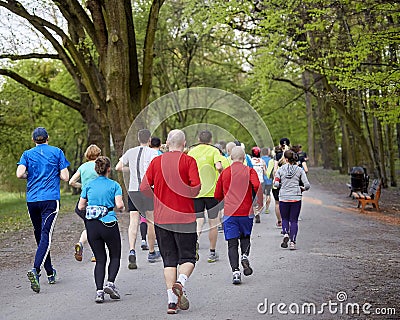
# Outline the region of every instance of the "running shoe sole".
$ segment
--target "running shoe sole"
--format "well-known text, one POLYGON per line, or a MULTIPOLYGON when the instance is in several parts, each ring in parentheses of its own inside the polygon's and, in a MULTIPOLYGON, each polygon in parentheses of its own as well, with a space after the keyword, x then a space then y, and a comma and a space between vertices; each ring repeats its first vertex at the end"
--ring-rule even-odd
POLYGON ((111 299, 120 299, 120 297, 119 293, 115 291, 112 287, 106 286, 105 286, 103 290, 104 290, 105 293, 109 294, 111 299))
POLYGON ((284 236, 283 240, 281 244, 281 247, 284 248, 288 248, 289 236, 284 236))
POLYGON ((292 242, 289 247, 290 250, 296 250, 296 247, 294 243, 292 246, 292 242))
POLYGON ((78 242, 75 246, 75 255, 74 255, 76 260, 78 261, 82 261, 82 255, 83 251, 82 247, 78 242))
POLYGON ((185 310, 189 309, 189 301, 186 296, 183 290, 183 286, 178 282, 176 282, 172 287, 172 289, 174 293, 178 298, 178 302, 177 305, 181 310, 185 310))
POLYGON ((242 258, 241 263, 243 267, 243 274, 246 276, 250 276, 253 272, 253 270, 250 266, 249 260, 247 259, 243 259, 242 258))
POLYGON ((34 292, 39 293, 40 291, 40 285, 35 273, 31 270, 30 269, 27 273, 27 276, 29 280, 31 283, 31 288, 34 292))
POLYGON ((136 256, 134 255, 129 255, 128 260, 129 261, 128 268, 131 269, 137 269, 136 256))

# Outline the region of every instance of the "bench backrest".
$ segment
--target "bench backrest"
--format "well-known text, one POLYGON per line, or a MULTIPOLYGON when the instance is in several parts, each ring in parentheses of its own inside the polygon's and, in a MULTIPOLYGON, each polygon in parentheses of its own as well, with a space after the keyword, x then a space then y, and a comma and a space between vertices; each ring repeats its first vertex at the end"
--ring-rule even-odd
POLYGON ((369 193, 371 196, 371 198, 378 198, 379 200, 381 189, 381 181, 378 179, 374 179, 369 191, 369 193))

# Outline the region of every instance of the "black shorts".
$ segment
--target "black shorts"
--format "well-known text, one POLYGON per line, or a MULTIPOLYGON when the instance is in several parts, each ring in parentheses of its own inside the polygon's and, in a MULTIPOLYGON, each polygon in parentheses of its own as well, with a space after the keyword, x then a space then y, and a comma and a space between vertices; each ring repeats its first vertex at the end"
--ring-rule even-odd
POLYGON ((139 191, 129 191, 128 194, 129 195, 128 200, 128 210, 131 211, 138 211, 144 218, 145 216, 146 211, 153 211, 154 207, 153 198, 149 198, 139 191))
POLYGON ((203 218, 205 217, 204 210, 207 209, 208 217, 210 219, 214 219, 218 217, 218 214, 221 208, 221 207, 218 202, 214 197, 202 197, 200 198, 195 198, 194 201, 194 206, 196 214, 196 218, 203 218))
POLYGON ((272 193, 275 200, 275 201, 279 201, 279 189, 272 189, 272 193))
POLYGON ((266 185, 264 182, 262 185, 263 190, 263 194, 267 195, 268 196, 270 195, 272 188, 272 184, 266 185))
MULTIPOLYGON (((155 225, 155 231, 159 250, 163 260, 164 267, 176 267, 181 264, 189 262, 195 265, 196 261, 196 245, 197 241, 196 224, 195 222, 190 224, 182 225, 182 230, 189 230, 192 232, 181 232, 173 231, 173 229, 180 229, 175 227, 170 228, 166 225, 155 225)), ((174 226, 178 228, 178 225, 174 226)))

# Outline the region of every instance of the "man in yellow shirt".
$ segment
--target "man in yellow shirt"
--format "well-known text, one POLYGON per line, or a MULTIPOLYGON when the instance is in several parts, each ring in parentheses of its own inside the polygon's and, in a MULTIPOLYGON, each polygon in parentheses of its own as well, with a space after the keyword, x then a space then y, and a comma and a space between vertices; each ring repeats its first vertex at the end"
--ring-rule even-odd
POLYGON ((219 222, 219 216, 218 218, 219 208, 218 202, 214 197, 214 193, 219 173, 223 170, 221 154, 218 149, 211 145, 210 144, 212 140, 212 134, 209 130, 204 130, 199 133, 199 144, 193 148, 188 152, 188 155, 193 157, 196 161, 198 167, 201 184, 201 189, 198 197, 194 199, 194 203, 196 215, 198 239, 200 237, 205 217, 205 208, 207 211, 210 229, 209 231, 210 251, 208 262, 212 263, 218 261, 218 254, 215 252, 218 234, 217 226, 219 222))

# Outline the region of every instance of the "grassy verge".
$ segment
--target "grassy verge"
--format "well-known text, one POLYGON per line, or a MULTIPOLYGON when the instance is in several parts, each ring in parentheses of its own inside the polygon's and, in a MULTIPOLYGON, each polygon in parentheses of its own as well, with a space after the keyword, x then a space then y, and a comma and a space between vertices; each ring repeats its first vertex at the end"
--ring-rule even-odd
MULTIPOLYGON (((25 197, 17 193, 0 192, 0 234, 5 234, 5 233, 18 230, 31 226, 31 222, 28 214, 25 197)), ((73 212, 78 199, 77 195, 66 194, 62 194, 60 203, 61 205, 60 214, 64 214, 68 212, 73 212)))

